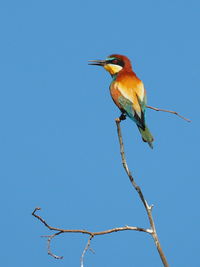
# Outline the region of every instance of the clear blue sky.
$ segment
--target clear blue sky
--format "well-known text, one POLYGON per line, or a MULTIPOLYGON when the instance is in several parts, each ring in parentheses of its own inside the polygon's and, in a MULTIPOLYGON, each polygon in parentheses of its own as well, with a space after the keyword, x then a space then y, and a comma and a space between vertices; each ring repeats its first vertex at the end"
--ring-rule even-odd
MULTIPOLYGON (((42 207, 41 215, 53 226, 68 228, 82 228, 94 231, 125 225, 148 227, 147 217, 136 193, 132 188, 122 168, 114 119, 120 114, 112 102, 109 93, 110 76, 103 69, 86 65, 88 59, 103 59, 109 54, 118 53, 127 55, 132 61, 134 70, 144 83, 148 94, 148 104, 157 107, 175 110, 192 119, 192 123, 188 123, 173 115, 147 110, 147 122, 155 138, 154 151, 141 141, 138 131, 132 121, 126 119, 122 127, 128 163, 150 204, 154 204, 154 216, 161 243, 171 266, 194 267, 199 266, 199 189, 200 185, 199 172, 199 143, 200 131, 198 106, 200 95, 200 58, 199 54, 200 40, 199 30, 200 20, 199 15, 200 5, 199 1, 170 0, 110 1, 66 1, 38 0, 34 1, 10 0, 0 2, 0 89, 0 123, 1 191, 0 195, 1 209, 1 265, 5 267, 62 266, 79 266, 79 259, 87 240, 83 235, 67 235, 58 237, 52 244, 53 251, 59 255, 63 255, 65 259, 58 261, 48 256, 46 250, 46 240, 39 237, 50 232, 30 214, 36 206, 42 207)), ((97 267, 124 266, 131 267, 162 266, 152 239, 147 234, 132 232, 124 232, 95 238, 91 244, 95 254, 88 252, 85 258, 85 267, 93 266, 97 267)))

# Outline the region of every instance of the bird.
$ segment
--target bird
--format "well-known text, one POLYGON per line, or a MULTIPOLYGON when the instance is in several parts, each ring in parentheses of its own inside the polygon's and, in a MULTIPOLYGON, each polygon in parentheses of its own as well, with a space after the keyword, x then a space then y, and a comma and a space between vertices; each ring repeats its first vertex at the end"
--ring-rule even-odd
POLYGON ((112 81, 110 85, 110 93, 112 98, 114 102, 121 111, 121 120, 125 119, 127 115, 131 120, 135 122, 138 128, 144 142, 147 142, 150 147, 153 148, 153 143, 154 139, 152 135, 147 126, 145 118, 145 112, 147 101, 146 91, 143 83, 136 75, 132 68, 131 62, 127 56, 116 54, 112 54, 104 60, 89 60, 89 65, 95 65, 104 67, 105 70, 109 72, 112 78, 112 81))

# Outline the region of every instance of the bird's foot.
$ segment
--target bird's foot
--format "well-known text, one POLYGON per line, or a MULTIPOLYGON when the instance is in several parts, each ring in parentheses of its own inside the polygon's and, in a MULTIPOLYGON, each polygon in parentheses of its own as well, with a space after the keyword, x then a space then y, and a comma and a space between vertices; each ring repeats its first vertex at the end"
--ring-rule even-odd
POLYGON ((119 116, 121 117, 119 117, 114 120, 118 123, 120 123, 122 121, 126 119, 126 115, 123 113, 119 116))
POLYGON ((120 120, 121 121, 126 120, 126 115, 123 113, 122 113, 119 118, 120 120))

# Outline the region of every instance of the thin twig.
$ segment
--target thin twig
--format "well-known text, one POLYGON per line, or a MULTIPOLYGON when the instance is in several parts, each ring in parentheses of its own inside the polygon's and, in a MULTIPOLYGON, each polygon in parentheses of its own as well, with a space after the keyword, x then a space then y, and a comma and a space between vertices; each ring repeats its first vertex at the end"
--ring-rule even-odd
POLYGON ((121 157, 123 166, 128 176, 131 183, 139 195, 140 198, 144 206, 147 213, 151 228, 152 231, 151 234, 153 238, 159 254, 164 266, 167 267, 169 266, 167 260, 161 247, 160 241, 159 241, 155 226, 155 225, 152 214, 152 207, 154 206, 149 206, 148 202, 145 199, 141 189, 137 184, 134 179, 128 167, 125 156, 123 140, 122 137, 120 124, 121 120, 122 119, 118 118, 116 119, 117 131, 119 140, 121 157))
MULTIPOLYGON (((64 229, 52 227, 46 223, 46 221, 40 216, 36 214, 37 209, 38 210, 41 210, 41 208, 36 208, 32 213, 32 215, 40 220, 48 229, 58 231, 58 234, 56 235, 63 233, 79 233, 86 234, 91 236, 95 236, 108 234, 121 231, 131 230, 135 231, 144 232, 151 234, 151 230, 150 229, 140 228, 142 227, 128 226, 118 227, 102 231, 96 232, 92 232, 87 230, 79 229, 64 229)), ((46 237, 50 237, 52 236, 48 236, 46 237)))
POLYGON ((118 227, 102 231, 96 232, 92 232, 87 230, 75 229, 63 229, 50 226, 42 217, 35 213, 40 210, 42 209, 40 208, 35 208, 32 214, 35 217, 44 224, 44 226, 48 228, 50 230, 56 231, 56 233, 52 235, 44 236, 41 237, 47 237, 47 244, 48 254, 54 258, 57 259, 61 259, 64 257, 62 256, 58 256, 51 252, 51 242, 54 237, 61 234, 66 233, 80 233, 89 235, 90 237, 85 247, 81 256, 81 267, 83 267, 83 263, 84 257, 90 246, 91 240, 96 236, 108 234, 116 232, 125 231, 129 230, 134 231, 144 232, 150 234, 152 234, 152 230, 150 229, 140 228, 142 227, 128 226, 118 227))
POLYGON ((59 232, 58 232, 50 236, 49 237, 47 240, 47 245, 48 255, 52 256, 53 257, 56 259, 63 259, 63 256, 59 256, 53 253, 52 254, 51 247, 51 240, 56 236, 62 233, 61 231, 59 232))
MULTIPOLYGON (((33 212, 32 211, 32 215, 41 221, 47 228, 51 230, 57 231, 60 233, 58 234, 65 233, 79 233, 95 236, 108 234, 121 231, 131 230, 136 231, 150 233, 151 235, 151 231, 152 230, 139 227, 131 226, 118 227, 102 231, 96 232, 92 232, 87 230, 79 229, 64 229, 53 227, 48 224, 47 223, 42 217, 37 214, 36 215, 36 211, 41 210, 41 208, 35 208, 33 212)), ((48 236, 46 237, 50 237, 52 236, 48 236)))
POLYGON ((85 254, 90 247, 90 245, 91 241, 94 236, 92 235, 91 235, 87 242, 87 243, 84 249, 80 259, 81 267, 84 267, 84 258, 85 254))
POLYGON ((168 112, 166 113, 171 113, 178 116, 188 122, 191 122, 191 120, 187 118, 184 117, 177 112, 175 111, 167 110, 154 107, 150 106, 147 105, 146 107, 153 110, 157 111, 168 112))

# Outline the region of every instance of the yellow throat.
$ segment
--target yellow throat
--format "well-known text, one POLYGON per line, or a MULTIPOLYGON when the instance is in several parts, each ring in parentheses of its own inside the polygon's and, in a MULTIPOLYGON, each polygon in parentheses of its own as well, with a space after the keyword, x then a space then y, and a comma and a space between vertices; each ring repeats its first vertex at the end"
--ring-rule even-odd
POLYGON ((105 64, 104 67, 111 75, 113 75, 119 72, 122 68, 123 67, 118 65, 112 64, 105 64))

